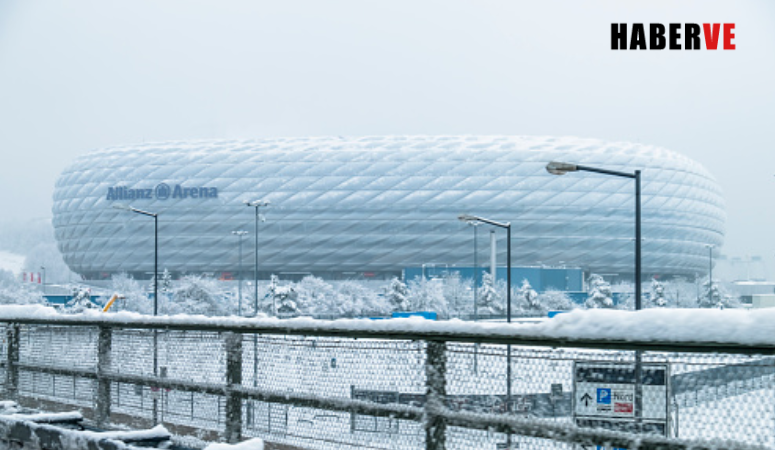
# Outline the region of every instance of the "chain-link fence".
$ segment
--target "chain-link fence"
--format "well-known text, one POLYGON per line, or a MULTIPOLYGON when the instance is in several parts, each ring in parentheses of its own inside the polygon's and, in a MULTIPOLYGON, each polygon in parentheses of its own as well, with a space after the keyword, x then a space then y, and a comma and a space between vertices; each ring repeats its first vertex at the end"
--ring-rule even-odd
POLYGON ((641 447, 686 448, 685 439, 724 440, 727 448, 751 445, 775 447, 774 359, 759 347, 756 354, 737 347, 734 354, 665 351, 665 342, 651 351, 643 344, 635 350, 580 348, 560 347, 553 341, 534 340, 529 347, 520 339, 450 331, 445 334, 418 331, 370 333, 333 322, 284 328, 282 324, 260 327, 203 321, 127 324, 84 320, 61 324, 51 319, 5 324, 2 353, 6 397, 44 410, 80 409, 98 424, 145 427, 161 421, 175 434, 231 441, 252 437, 300 449, 366 448, 371 449, 575 449, 579 444, 627 447, 637 438, 641 447))

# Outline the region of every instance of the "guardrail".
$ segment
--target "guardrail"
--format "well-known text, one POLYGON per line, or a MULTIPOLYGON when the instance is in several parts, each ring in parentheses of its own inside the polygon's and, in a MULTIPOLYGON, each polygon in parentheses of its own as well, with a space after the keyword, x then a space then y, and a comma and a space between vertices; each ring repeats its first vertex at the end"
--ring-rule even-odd
MULTIPOLYGON (((130 314, 96 315, 60 315, 38 309, 0 308, 0 323, 5 323, 4 369, 6 397, 43 407, 62 405, 82 407, 95 423, 104 426, 120 423, 143 426, 163 422, 173 433, 202 435, 203 429, 231 444, 251 435, 298 448, 423 448, 427 449, 509 447, 554 448, 576 444, 648 449, 718 448, 721 438, 726 448, 765 448, 775 440, 771 427, 757 426, 749 436, 712 428, 714 421, 727 420, 730 410, 712 414, 711 404, 754 393, 772 394, 773 358, 775 346, 764 344, 747 345, 733 342, 649 341, 576 336, 550 332, 538 325, 474 324, 412 320, 378 321, 357 320, 335 321, 138 316, 130 314), (659 362, 670 366, 671 380, 682 380, 667 400, 666 435, 577 427, 574 368, 579 361, 602 361, 608 364, 634 364, 634 352, 641 352, 644 364, 659 362), (513 379, 505 380, 507 365, 512 367, 513 379), (680 401, 694 394, 694 404, 680 401)), ((763 402, 748 402, 764 415, 756 422, 771 423, 775 413, 763 402)), ((749 413, 737 406, 739 428, 749 429, 749 413)), ((613 415, 608 424, 621 420, 613 415)))

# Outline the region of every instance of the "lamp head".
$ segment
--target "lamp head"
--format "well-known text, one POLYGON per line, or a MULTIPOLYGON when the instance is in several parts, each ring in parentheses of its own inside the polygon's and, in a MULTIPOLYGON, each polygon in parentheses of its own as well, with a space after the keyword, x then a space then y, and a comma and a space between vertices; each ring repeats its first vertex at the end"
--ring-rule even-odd
POLYGON ((462 214, 458 216, 458 220, 468 223, 476 223, 480 222, 480 221, 478 217, 467 214, 462 214))
POLYGON ((553 161, 547 164, 546 169, 549 173, 556 175, 563 175, 568 172, 573 172, 578 170, 577 165, 573 164, 566 163, 553 161))
POLYGON ((266 200, 264 200, 258 199, 260 200, 255 200, 249 201, 251 200, 245 200, 244 202, 247 206, 254 207, 265 207, 270 205, 270 201, 266 200))

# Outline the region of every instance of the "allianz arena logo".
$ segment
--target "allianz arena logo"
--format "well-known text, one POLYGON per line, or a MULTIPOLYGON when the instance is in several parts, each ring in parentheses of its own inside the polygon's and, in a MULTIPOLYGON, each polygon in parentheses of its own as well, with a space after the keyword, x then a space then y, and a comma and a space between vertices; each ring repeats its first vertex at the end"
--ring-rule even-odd
POLYGON ((122 200, 153 199, 162 200, 166 200, 170 198, 177 199, 182 199, 191 198, 195 199, 214 198, 218 198, 218 189, 215 187, 187 187, 180 184, 176 184, 172 187, 165 183, 160 183, 154 188, 130 188, 123 186, 119 186, 109 187, 106 198, 107 201, 122 200))

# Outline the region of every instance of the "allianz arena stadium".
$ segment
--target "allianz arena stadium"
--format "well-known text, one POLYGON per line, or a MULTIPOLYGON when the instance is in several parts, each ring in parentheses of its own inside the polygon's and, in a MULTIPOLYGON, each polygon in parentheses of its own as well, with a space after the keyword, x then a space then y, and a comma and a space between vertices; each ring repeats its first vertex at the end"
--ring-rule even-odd
MULTIPOLYGON (((244 201, 261 199, 272 203, 259 209, 263 220, 258 223, 258 264, 260 277, 311 274, 330 278, 385 277, 400 274, 403 268, 430 265, 472 267, 474 258, 474 229, 456 218, 465 213, 512 224, 512 265, 519 266, 579 267, 588 272, 632 277, 634 253, 634 180, 580 171, 556 177, 544 169, 549 161, 561 161, 625 172, 642 171, 643 275, 704 275, 708 268, 708 245, 721 246, 724 238, 725 210, 719 184, 700 164, 664 148, 638 144, 573 138, 500 136, 389 136, 354 138, 337 137, 163 142, 109 147, 78 157, 59 177, 54 193, 53 222, 59 247, 69 268, 88 279, 101 279, 122 271, 147 279, 154 268, 154 219, 115 206, 130 207, 158 214, 159 269, 179 273, 236 274, 241 267, 246 277, 253 276, 256 215, 244 201), (243 261, 238 260, 240 239, 243 247, 243 261), (244 238, 231 233, 246 229, 244 238)), ((489 225, 478 226, 479 265, 489 260, 489 225)), ((497 228, 499 265, 505 265, 504 231, 497 228)))

